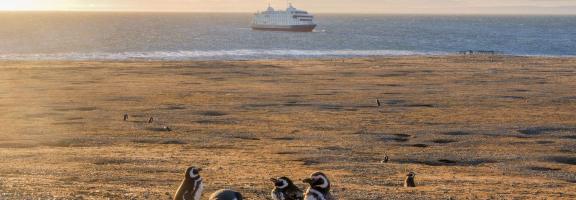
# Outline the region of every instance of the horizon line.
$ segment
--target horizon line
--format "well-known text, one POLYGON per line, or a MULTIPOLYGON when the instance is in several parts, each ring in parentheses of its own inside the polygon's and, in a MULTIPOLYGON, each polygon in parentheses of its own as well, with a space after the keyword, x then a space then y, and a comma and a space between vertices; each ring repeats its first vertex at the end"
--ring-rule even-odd
MULTIPOLYGON (((0 10, 0 13, 31 13, 29 12, 45 13, 49 12, 54 13, 58 12, 61 13, 187 13, 210 14, 253 14, 259 11, 250 12, 240 11, 194 11, 172 10, 102 10, 80 9, 59 9, 49 10, 38 9, 34 10, 0 10)), ((448 13, 432 12, 428 13, 406 12, 391 12, 387 13, 379 12, 315 12, 312 14, 337 14, 348 15, 346 14, 355 15, 361 14, 368 15, 471 15, 494 16, 576 16, 576 13, 487 13, 479 12, 457 13, 448 13)))

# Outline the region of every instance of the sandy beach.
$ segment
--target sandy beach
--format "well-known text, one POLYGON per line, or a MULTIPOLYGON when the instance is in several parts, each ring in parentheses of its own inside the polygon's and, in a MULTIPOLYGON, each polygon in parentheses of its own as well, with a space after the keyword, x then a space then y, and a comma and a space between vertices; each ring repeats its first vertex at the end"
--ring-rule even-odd
POLYGON ((234 188, 250 199, 270 199, 271 177, 289 176, 303 189, 305 185, 300 180, 317 171, 323 171, 331 178, 333 195, 342 200, 414 199, 576 199, 576 58, 513 57, 501 56, 407 56, 338 59, 162 62, 135 61, 131 62, 52 62, 44 61, 0 62, 0 199, 169 199, 174 193, 187 166, 200 166, 206 187, 203 198, 220 188, 234 188), (402 188, 404 176, 411 171, 416 173, 416 188, 402 188), (390 157, 389 163, 380 163, 386 154, 390 157), (130 116, 126 122, 122 118, 126 112, 130 116))

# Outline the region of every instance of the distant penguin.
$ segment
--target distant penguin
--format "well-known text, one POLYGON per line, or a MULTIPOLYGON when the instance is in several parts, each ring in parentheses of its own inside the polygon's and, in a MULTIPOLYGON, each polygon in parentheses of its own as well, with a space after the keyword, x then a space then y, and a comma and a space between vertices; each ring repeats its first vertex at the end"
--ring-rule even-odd
POLYGON ((200 200, 203 191, 203 187, 202 178, 201 178, 199 173, 201 170, 200 168, 190 167, 186 170, 184 178, 176 193, 174 197, 174 200, 200 200))
POLYGON ((238 192, 231 190, 227 189, 223 189, 215 192, 210 196, 209 200, 243 200, 243 199, 242 195, 238 192))
POLYGON ((148 121, 148 123, 153 123, 154 119, 153 117, 150 117, 148 121))
POLYGON ((409 172, 406 176, 406 178, 404 182, 404 187, 416 187, 415 181, 414 178, 415 180, 415 175, 417 175, 413 172, 409 172))
POLYGON ((123 121, 127 121, 128 119, 128 114, 127 113, 123 115, 123 121))
POLYGON ((163 128, 164 130, 169 132, 173 130, 171 128, 167 126, 163 126, 163 128))
POLYGON ((384 159, 385 160, 380 161, 383 163, 387 163, 389 161, 389 157, 386 153, 384 159))
POLYGON ((380 103, 379 99, 377 99, 377 104, 379 108, 381 105, 381 101, 380 103))
POLYGON ((310 185, 306 191, 305 194, 305 200, 336 200, 332 196, 330 192, 330 182, 326 175, 324 173, 320 172, 316 172, 312 174, 311 173, 310 178, 308 178, 303 180, 304 183, 308 183, 310 185))
POLYGON ((304 198, 303 191, 296 186, 289 178, 285 177, 281 177, 277 178, 273 178, 269 179, 274 183, 274 188, 271 193, 271 195, 273 200, 303 200, 304 198))

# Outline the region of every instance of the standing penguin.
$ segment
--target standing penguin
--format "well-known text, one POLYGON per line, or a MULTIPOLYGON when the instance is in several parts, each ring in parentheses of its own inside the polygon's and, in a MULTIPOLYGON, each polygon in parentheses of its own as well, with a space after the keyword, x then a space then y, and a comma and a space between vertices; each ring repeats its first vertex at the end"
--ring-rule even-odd
POLYGON ((388 163, 389 159, 389 157, 386 153, 385 156, 383 160, 382 159, 381 163, 388 163))
POLYGON ((414 179, 416 174, 413 172, 409 172, 406 176, 405 182, 404 183, 404 187, 416 187, 415 181, 414 179))
POLYGON ((201 170, 200 168, 190 167, 186 170, 186 171, 184 179, 181 184, 176 193, 174 197, 174 200, 200 200, 202 194, 203 188, 202 178, 201 178, 199 173, 201 170))
POLYGON ((311 173, 310 178, 308 178, 303 180, 304 183, 308 183, 310 185, 305 193, 305 200, 336 200, 332 196, 330 192, 330 182, 326 175, 324 173, 320 172, 316 172, 312 174, 311 173))
POLYGON ((269 179, 274 183, 275 188, 273 189, 271 193, 272 199, 277 200, 303 200, 304 198, 303 192, 295 185, 293 183, 289 178, 285 177, 282 177, 278 178, 273 178, 269 179))
POLYGON ((127 113, 123 115, 123 121, 127 121, 129 116, 128 115, 127 113))
POLYGON ((231 190, 227 189, 223 189, 215 192, 210 196, 209 200, 243 200, 243 199, 242 195, 238 192, 231 190))

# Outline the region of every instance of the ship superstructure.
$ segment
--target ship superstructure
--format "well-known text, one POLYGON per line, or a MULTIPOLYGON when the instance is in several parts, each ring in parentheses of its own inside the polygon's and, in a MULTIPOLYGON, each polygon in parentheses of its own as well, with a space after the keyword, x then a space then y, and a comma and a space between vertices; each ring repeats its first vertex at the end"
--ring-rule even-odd
POLYGON ((252 29, 257 30, 282 31, 288 31, 309 32, 313 31, 316 26, 314 20, 314 16, 310 14, 306 11, 297 9, 293 7, 291 3, 289 3, 288 7, 285 11, 283 10, 275 10, 269 5, 266 11, 259 12, 255 14, 251 24, 252 29))

